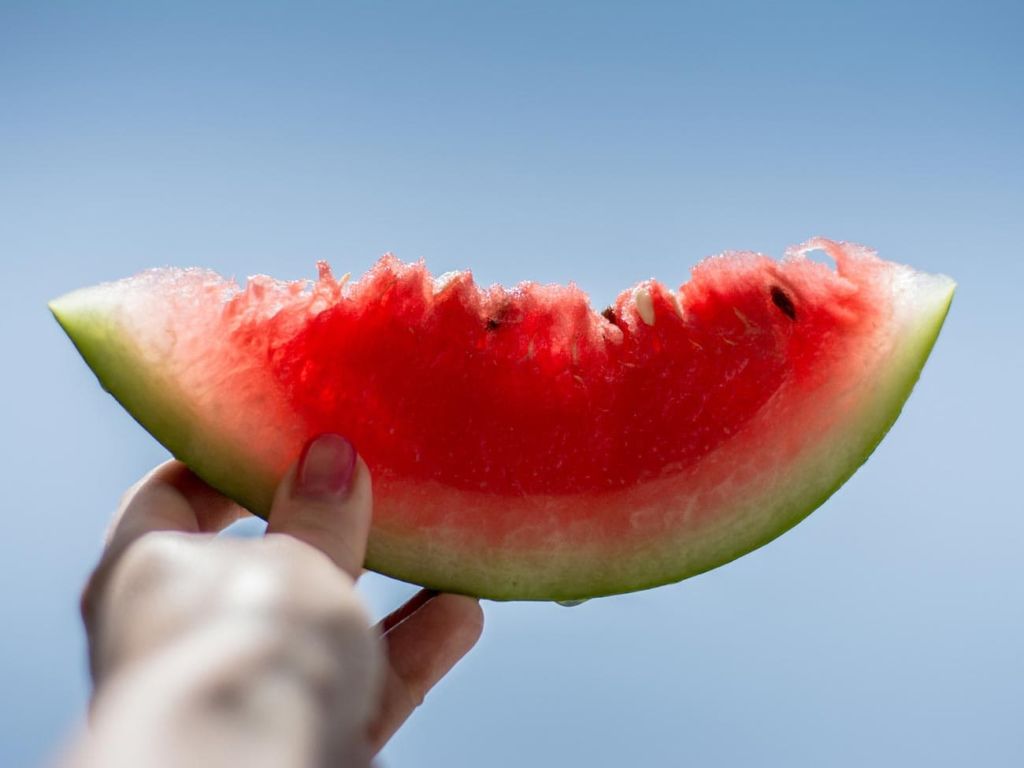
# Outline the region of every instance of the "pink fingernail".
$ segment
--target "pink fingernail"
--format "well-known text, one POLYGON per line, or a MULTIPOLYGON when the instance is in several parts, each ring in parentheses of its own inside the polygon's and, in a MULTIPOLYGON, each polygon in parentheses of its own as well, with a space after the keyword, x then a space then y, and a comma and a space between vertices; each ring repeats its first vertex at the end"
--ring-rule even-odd
POLYGON ((295 491, 297 495, 313 498, 328 499, 340 499, 348 493, 354 473, 356 462, 356 452, 352 444, 343 436, 331 433, 326 433, 311 439, 304 448, 300 457, 296 476, 295 491))

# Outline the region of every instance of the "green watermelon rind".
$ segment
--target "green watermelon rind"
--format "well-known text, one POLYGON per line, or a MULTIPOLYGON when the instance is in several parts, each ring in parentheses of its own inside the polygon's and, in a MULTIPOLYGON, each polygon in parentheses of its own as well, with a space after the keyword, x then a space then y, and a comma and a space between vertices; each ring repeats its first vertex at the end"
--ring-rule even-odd
MULTIPOLYGON (((629 592, 681 581, 729 562, 768 543, 796 525, 828 499, 868 459, 899 416, 933 348, 951 304, 955 285, 950 279, 912 273, 916 293, 909 298, 903 330, 896 334, 893 348, 854 424, 831 438, 844 446, 842 461, 815 465, 815 451, 798 479, 793 472, 775 499, 754 493, 745 503, 755 511, 735 525, 712 533, 712 539, 695 544, 669 539, 640 553, 596 565, 588 560, 586 547, 568 547, 560 554, 564 567, 539 567, 545 553, 448 552, 416 531, 375 531, 371 538, 365 567, 393 577, 439 590, 502 600, 572 600, 629 592), (825 484, 808 477, 816 473, 830 478, 825 484)), ((51 311, 103 385, 145 429, 204 480, 257 515, 267 517, 279 471, 246 455, 227 437, 205 428, 191 411, 186 396, 175 396, 176 383, 160 377, 160 369, 118 324, 117 292, 103 286, 73 292, 50 303, 51 311)))
POLYGON ((161 366, 145 363, 145 352, 132 343, 132 337, 118 326, 117 298, 108 292, 118 284, 107 284, 71 292, 49 303, 51 312, 96 376, 103 389, 113 396, 138 423, 162 444, 173 456, 187 465, 203 480, 251 512, 265 519, 269 512, 275 485, 274 478, 258 468, 251 472, 237 471, 237 463, 230 460, 236 448, 214 431, 203 431, 201 422, 190 413, 187 398, 171 396, 178 384, 160 377, 161 366))

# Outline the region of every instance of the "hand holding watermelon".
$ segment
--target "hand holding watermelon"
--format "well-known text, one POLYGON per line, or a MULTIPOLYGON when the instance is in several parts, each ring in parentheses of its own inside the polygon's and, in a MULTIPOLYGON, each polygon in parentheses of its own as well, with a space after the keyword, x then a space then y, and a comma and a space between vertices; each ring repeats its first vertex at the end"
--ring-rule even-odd
POLYGON ((78 747, 75 760, 83 764, 148 765, 156 744, 170 765, 205 765, 213 755, 260 755, 258 763, 283 766, 317 764, 364 765, 408 717, 430 688, 475 644, 482 627, 482 613, 475 599, 423 591, 373 629, 352 586, 361 573, 371 518, 370 472, 345 438, 328 434, 309 441, 298 463, 287 471, 272 500, 267 537, 256 540, 230 539, 211 535, 247 513, 174 460, 160 467, 131 490, 114 522, 105 553, 83 596, 83 613, 89 638, 91 667, 96 688, 90 737, 78 747))

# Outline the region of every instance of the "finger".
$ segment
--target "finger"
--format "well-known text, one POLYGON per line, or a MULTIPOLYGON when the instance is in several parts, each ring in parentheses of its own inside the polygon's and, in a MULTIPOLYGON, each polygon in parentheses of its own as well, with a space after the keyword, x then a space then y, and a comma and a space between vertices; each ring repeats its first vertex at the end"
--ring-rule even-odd
POLYGON ((337 434, 324 434, 313 439, 305 447, 296 466, 289 471, 278 488, 269 517, 267 534, 286 533, 322 551, 353 579, 357 579, 362 569, 370 526, 372 503, 371 481, 369 471, 347 439, 337 434))
POLYGON ((205 533, 218 531, 235 521, 248 514, 244 509, 206 484, 180 462, 172 460, 157 467, 130 489, 114 517, 108 533, 104 552, 83 593, 81 603, 82 615, 88 620, 106 577, 128 546, 145 534, 156 531, 175 531, 205 533))
MULTIPOLYGON (((385 635, 389 660, 380 713, 370 730, 369 737, 375 749, 380 749, 423 701, 426 695, 477 642, 483 629, 483 613, 477 600, 465 596, 440 594, 421 602, 419 609, 395 625, 385 635)), ((421 600, 422 591, 409 602, 421 600)))
POLYGON ((123 549, 127 544, 149 531, 168 530, 187 532, 216 532, 248 514, 243 508, 210 487, 179 461, 171 460, 153 470, 130 490, 115 517, 107 541, 108 548, 123 549))

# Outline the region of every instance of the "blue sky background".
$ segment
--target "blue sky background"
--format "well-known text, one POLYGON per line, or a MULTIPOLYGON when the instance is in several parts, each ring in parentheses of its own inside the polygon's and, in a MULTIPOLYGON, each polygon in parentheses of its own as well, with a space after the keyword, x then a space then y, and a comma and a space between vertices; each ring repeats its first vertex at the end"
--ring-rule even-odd
MULTIPOLYGON (((775 252, 815 234, 870 243, 886 257, 955 276, 961 286, 946 329, 902 418, 868 464, 822 509, 779 541, 726 567, 676 586, 566 608, 543 604, 486 604, 488 628, 478 647, 383 753, 391 766, 654 765, 1022 765, 1021 705, 1024 682, 1024 506, 1020 495, 1024 325, 1021 314, 1024 141, 1024 7, 1019 2, 835 3, 534 2, 162 3, 35 3, 0 0, 0 346, 5 355, 0 394, 3 535, 0 539, 0 765, 25 767, 46 759, 82 714, 88 692, 75 602, 119 493, 166 454, 98 386, 46 312, 45 301, 67 290, 162 264, 205 265, 233 275, 312 276, 319 257, 359 274, 384 251, 426 260, 435 273, 472 266, 480 282, 576 281, 602 306, 622 288, 651 275, 679 284, 699 258, 730 247, 775 252)), ((398 603, 410 588, 375 576, 364 585, 378 614, 398 603)))

